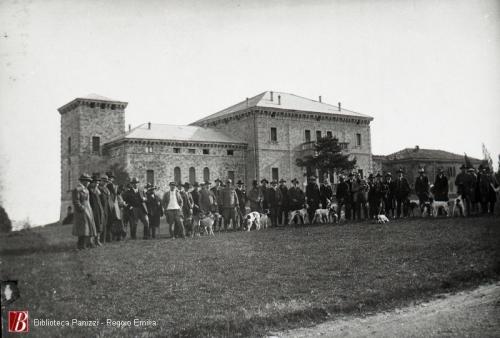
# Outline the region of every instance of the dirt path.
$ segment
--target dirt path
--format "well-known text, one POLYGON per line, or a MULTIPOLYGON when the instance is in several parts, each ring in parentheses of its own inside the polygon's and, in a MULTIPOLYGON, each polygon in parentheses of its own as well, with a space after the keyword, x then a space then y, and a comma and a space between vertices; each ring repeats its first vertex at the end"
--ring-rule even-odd
POLYGON ((500 283, 482 286, 472 291, 466 291, 418 305, 389 312, 363 317, 346 317, 312 327, 292 330, 270 334, 270 336, 287 337, 312 337, 316 336, 327 337, 450 337, 500 337, 500 283))

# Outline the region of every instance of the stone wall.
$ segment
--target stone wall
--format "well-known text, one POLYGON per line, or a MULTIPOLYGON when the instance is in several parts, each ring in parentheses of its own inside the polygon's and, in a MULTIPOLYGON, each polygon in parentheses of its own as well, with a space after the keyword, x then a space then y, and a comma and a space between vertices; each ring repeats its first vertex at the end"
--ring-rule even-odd
POLYGON ((245 168, 246 158, 246 150, 243 145, 215 144, 178 143, 139 141, 129 141, 119 144, 115 144, 108 150, 110 155, 109 163, 122 163, 131 177, 137 177, 143 186, 146 182, 148 169, 154 171, 154 184, 159 186, 161 191, 167 191, 169 182, 174 181, 174 168, 179 166, 181 173, 181 182, 190 182, 190 168, 195 168, 195 181, 200 182, 204 181, 204 169, 208 167, 212 183, 217 178, 224 179, 228 178, 228 171, 233 171, 235 180, 246 181, 246 172, 245 168), (180 153, 174 153, 173 148, 180 148, 180 153), (210 154, 203 154, 203 149, 208 149, 210 154), (233 150, 233 155, 228 155, 227 150, 233 150), (189 153, 189 149, 194 149, 195 153, 189 153))
POLYGON ((78 182, 79 177, 82 173, 105 172, 109 167, 109 162, 107 157, 102 151, 102 145, 107 142, 116 137, 123 134, 125 130, 124 105, 113 105, 114 110, 111 103, 95 102, 87 100, 77 101, 70 107, 64 109, 61 114, 61 217, 65 217, 68 204, 72 206, 71 196, 71 192, 78 182), (92 136, 100 137, 101 152, 92 153, 92 136), (71 137, 71 155, 69 151, 68 137, 71 137))
POLYGON ((215 122, 200 124, 212 128, 221 130, 248 143, 247 154, 247 176, 249 181, 255 177, 259 180, 263 178, 272 178, 272 168, 278 168, 279 177, 289 180, 293 178, 302 178, 305 169, 296 166, 296 159, 302 155, 301 146, 305 141, 305 130, 311 130, 311 140, 316 140, 316 131, 321 131, 323 137, 329 131, 341 141, 349 143, 348 151, 357 158, 357 164, 364 174, 371 172, 372 165, 371 154, 371 137, 369 121, 363 121, 358 124, 356 119, 330 119, 329 116, 319 118, 313 114, 286 114, 282 111, 269 109, 265 111, 257 110, 248 110, 242 111, 238 118, 224 119, 215 122), (271 141, 271 128, 277 128, 277 141, 271 141), (362 146, 356 146, 356 133, 361 134, 362 146), (257 157, 253 159, 256 152, 257 157))

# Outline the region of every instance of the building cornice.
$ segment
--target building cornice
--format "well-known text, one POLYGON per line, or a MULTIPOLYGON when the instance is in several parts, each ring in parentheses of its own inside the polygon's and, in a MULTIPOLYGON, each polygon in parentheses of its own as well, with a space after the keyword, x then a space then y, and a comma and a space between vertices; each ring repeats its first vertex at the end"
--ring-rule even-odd
POLYGON ((104 144, 103 147, 110 148, 121 145, 126 144, 153 145, 169 146, 178 147, 193 147, 216 148, 246 149, 249 146, 245 143, 217 142, 191 141, 168 140, 148 139, 120 139, 104 144))

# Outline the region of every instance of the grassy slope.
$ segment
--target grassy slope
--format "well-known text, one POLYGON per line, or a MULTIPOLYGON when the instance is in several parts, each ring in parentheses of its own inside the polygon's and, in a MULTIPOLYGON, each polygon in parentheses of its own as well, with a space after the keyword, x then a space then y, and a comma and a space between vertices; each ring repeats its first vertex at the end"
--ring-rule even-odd
MULTIPOLYGON (((74 239, 69 236, 70 227, 49 227, 0 238, 2 257, 1 279, 19 279, 22 295, 15 308, 29 308, 31 318, 69 319, 106 319, 127 320, 135 318, 156 320, 160 326, 147 328, 153 335, 254 336, 273 330, 306 325, 348 313, 364 313, 405 305, 440 292, 467 288, 500 276, 500 223, 498 218, 455 219, 415 219, 391 222, 387 225, 361 223, 338 226, 324 226, 243 233, 232 233, 186 240, 131 241, 111 244, 102 248, 80 252, 73 251, 74 239)), ((92 332, 118 336, 136 334, 145 329, 115 329, 102 326, 97 329, 81 328, 34 328, 31 332, 50 336, 87 335, 92 332)))

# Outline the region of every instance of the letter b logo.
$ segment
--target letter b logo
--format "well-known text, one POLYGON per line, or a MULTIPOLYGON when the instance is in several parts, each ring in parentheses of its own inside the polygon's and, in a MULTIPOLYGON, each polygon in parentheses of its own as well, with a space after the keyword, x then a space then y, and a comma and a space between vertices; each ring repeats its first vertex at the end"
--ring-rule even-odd
POLYGON ((28 311, 9 311, 8 322, 8 331, 11 332, 17 333, 22 332, 29 332, 29 320, 28 311))

